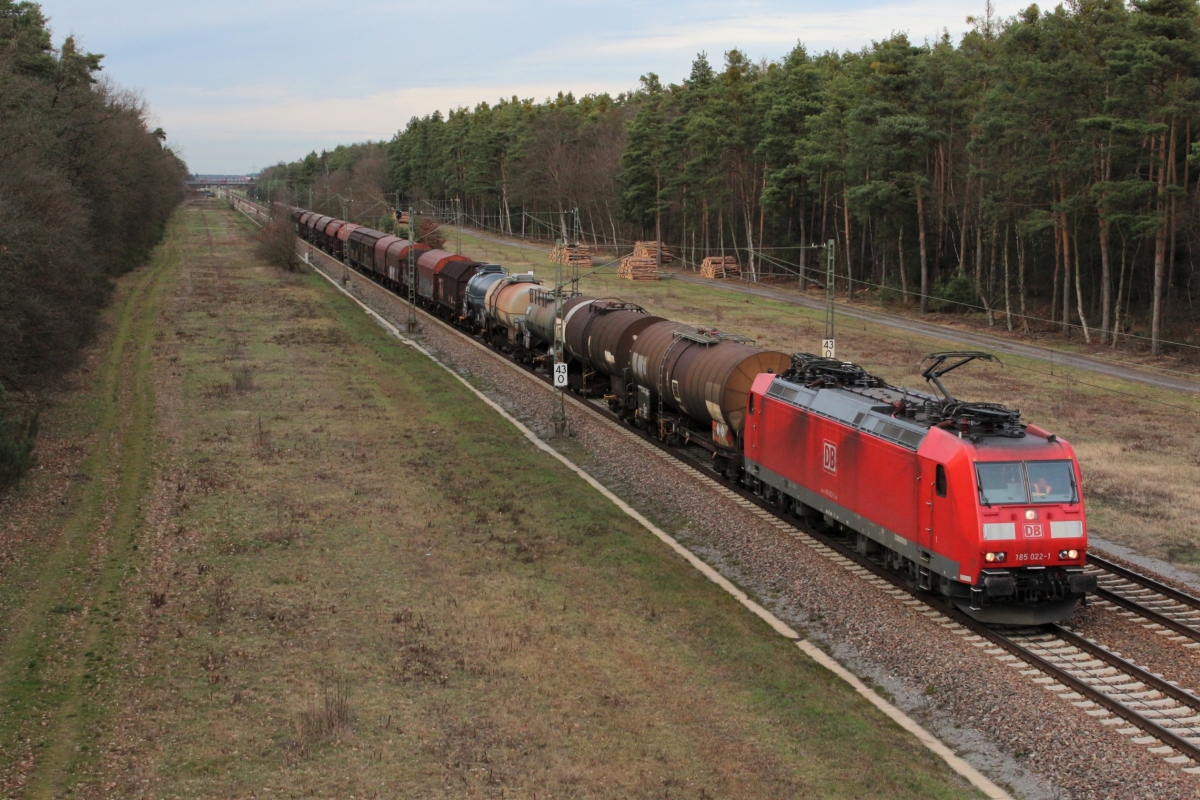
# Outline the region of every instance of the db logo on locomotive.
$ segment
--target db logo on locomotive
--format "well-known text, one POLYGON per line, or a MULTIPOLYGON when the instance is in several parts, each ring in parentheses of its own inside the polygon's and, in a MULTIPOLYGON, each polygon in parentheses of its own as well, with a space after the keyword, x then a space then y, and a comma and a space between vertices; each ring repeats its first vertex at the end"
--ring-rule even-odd
POLYGON ((835 443, 825 440, 823 454, 823 466, 825 470, 833 474, 837 473, 837 448, 835 443))
POLYGON ((1026 539, 1043 537, 1043 529, 1041 524, 1037 523, 1031 524, 1023 524, 1023 535, 1026 539))

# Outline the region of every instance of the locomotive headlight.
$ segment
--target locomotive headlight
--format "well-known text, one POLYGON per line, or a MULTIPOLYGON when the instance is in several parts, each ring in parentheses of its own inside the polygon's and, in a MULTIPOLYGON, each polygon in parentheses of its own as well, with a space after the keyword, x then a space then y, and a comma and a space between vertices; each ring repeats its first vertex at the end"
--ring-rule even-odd
POLYGON ((985 553, 985 561, 989 563, 995 562, 996 558, 996 554, 992 552, 985 553))
POLYGON ((1068 550, 1068 557, 1071 559, 1076 559, 1079 555, 1079 551, 1075 549, 1068 550))
POLYGON ((1000 552, 996 554, 996 562, 1004 562, 1006 559, 1006 552, 1000 552))
POLYGON ((1079 551, 1075 549, 1066 550, 1060 551, 1059 556, 1060 560, 1073 560, 1078 558, 1079 551))
POLYGON ((1027 509, 1025 512, 1025 520, 1035 520, 1038 518, 1038 514, 1037 510, 1033 509, 1027 509))

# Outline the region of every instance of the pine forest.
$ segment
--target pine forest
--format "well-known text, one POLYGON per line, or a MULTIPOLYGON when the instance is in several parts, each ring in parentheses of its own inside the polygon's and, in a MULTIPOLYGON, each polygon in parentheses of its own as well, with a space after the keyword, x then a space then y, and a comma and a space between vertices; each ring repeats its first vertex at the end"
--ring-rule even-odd
POLYGON ((970 311, 991 325, 1161 353, 1164 347, 1194 361, 1197 326, 1195 254, 1200 245, 1200 15, 1196 0, 1074 0, 1046 11, 1033 4, 1014 18, 999 18, 986 5, 961 38, 917 43, 900 33, 855 52, 810 53, 801 43, 779 61, 756 61, 734 48, 717 67, 702 53, 679 84, 648 73, 630 93, 576 97, 567 91, 540 103, 518 97, 413 119, 389 141, 348 145, 263 171, 261 192, 369 224, 392 225, 389 205, 433 209, 511 235, 570 236, 576 207, 584 240, 616 252, 638 239, 661 239, 693 270, 708 256, 737 256, 743 281, 789 274, 814 287, 825 280, 825 254, 808 246, 834 241, 839 297, 873 299, 918 311, 970 311))

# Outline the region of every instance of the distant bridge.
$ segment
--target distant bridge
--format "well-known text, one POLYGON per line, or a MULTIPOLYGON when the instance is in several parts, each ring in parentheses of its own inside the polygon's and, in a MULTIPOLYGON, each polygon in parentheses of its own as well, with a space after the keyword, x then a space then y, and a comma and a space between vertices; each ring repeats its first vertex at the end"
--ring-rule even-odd
POLYGON ((186 186, 196 189, 220 186, 225 186, 248 187, 256 184, 256 180, 248 178, 212 178, 210 179, 190 179, 185 181, 186 186))

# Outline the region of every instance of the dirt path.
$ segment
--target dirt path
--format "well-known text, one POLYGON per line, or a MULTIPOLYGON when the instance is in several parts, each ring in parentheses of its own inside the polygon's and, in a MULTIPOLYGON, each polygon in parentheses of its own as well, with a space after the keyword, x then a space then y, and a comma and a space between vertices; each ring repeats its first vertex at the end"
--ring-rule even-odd
POLYGON ((154 443, 155 398, 151 385, 151 353, 164 280, 178 264, 178 248, 160 247, 152 264, 126 279, 110 316, 113 330, 90 393, 59 411, 79 414, 93 425, 89 451, 74 476, 77 488, 56 520, 38 532, 47 546, 14 579, 28 590, 21 604, 9 609, 4 646, 0 656, 0 746, 6 757, 1 778, 6 789, 33 798, 58 797, 80 758, 88 753, 93 722, 105 711, 96 701, 96 688, 109 676, 111 660, 122 631, 120 614, 114 613, 129 585, 142 518, 142 500, 148 486, 154 443))

